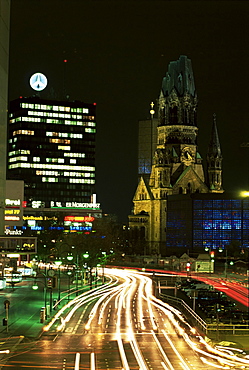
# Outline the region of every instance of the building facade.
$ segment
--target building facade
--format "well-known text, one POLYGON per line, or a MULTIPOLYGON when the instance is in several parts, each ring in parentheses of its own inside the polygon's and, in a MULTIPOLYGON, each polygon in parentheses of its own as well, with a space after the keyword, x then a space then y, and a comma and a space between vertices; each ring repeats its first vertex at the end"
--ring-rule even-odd
POLYGON ((145 236, 147 254, 166 254, 166 241, 167 197, 170 195, 200 193, 223 193, 222 182, 222 157, 215 116, 213 120, 207 156, 207 171, 208 175, 206 179, 201 156, 198 150, 197 141, 198 132, 197 121, 197 98, 191 61, 185 56, 181 56, 178 60, 170 63, 166 75, 163 79, 157 107, 158 124, 157 129, 157 143, 150 175, 148 180, 145 176, 141 176, 133 200, 134 206, 133 213, 129 217, 129 226, 131 230, 140 229, 145 236))
MULTIPOLYGON (((101 217, 102 213, 100 205, 97 201, 95 190, 95 151, 96 129, 96 105, 77 101, 71 102, 65 101, 45 100, 35 96, 28 98, 19 98, 10 103, 9 115, 7 176, 10 181, 23 180, 24 184, 23 207, 23 222, 22 233, 26 230, 38 231, 46 228, 71 232, 91 232, 92 221, 97 217, 101 217)), ((9 224, 7 232, 16 228, 9 224)))
POLYGON ((167 219, 166 225, 167 231, 166 248, 173 250, 178 249, 203 252, 205 250, 214 250, 225 249, 233 243, 240 246, 243 249, 249 247, 249 198, 241 195, 227 193, 219 194, 215 193, 203 194, 196 194, 172 195, 168 196, 167 219))
POLYGON ((145 178, 149 179, 152 167, 153 161, 154 153, 156 149, 157 141, 157 130, 158 120, 151 115, 151 119, 139 121, 138 126, 138 177, 144 176, 145 178))
POLYGON ((24 193, 24 200, 27 207, 38 208, 67 207, 76 204, 89 203, 95 191, 95 148, 96 126, 96 105, 77 102, 46 100, 36 97, 20 98, 10 102, 8 149, 8 179, 23 180, 25 184, 24 193))
POLYGON ((0 149, 0 154, 1 158, 0 165, 0 235, 3 235, 4 229, 4 217, 5 195, 6 169, 7 126, 8 94, 8 77, 9 55, 9 36, 10 14, 10 0, 0 0, 0 65, 0 82, 1 80, 0 89, 0 128, 1 132, 0 149))

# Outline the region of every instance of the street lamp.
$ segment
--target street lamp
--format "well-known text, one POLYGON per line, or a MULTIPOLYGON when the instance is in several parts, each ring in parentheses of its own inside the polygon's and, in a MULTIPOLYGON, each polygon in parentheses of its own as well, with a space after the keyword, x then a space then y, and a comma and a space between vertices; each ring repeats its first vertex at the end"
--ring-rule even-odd
POLYGON ((225 249, 225 261, 224 268, 225 266, 224 271, 225 279, 227 279, 227 264, 228 254, 226 246, 223 250, 220 246, 218 250, 219 252, 223 252, 225 249))
POLYGON ((58 258, 55 262, 55 264, 58 268, 58 298, 57 300, 59 305, 60 299, 60 289, 61 291, 60 286, 61 281, 60 274, 60 266, 62 263, 63 262, 59 259, 58 258))

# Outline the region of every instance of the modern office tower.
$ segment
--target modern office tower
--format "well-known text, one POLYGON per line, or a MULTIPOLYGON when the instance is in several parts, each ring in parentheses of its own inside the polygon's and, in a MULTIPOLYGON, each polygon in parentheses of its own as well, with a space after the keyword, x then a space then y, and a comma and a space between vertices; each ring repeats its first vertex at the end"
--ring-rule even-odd
MULTIPOLYGON (((214 116, 207 156, 207 170, 208 176, 206 180, 201 156, 198 149, 197 140, 198 133, 197 120, 197 94, 195 86, 191 60, 182 55, 178 60, 169 63, 168 70, 162 81, 162 85, 159 96, 157 110, 157 134, 156 147, 154 152, 151 171, 149 175, 141 176, 133 200, 134 205, 133 214, 129 216, 129 224, 131 231, 137 233, 138 229, 143 238, 146 252, 150 254, 165 255, 167 234, 166 224, 167 218, 167 200, 169 195, 200 193, 223 193, 222 182, 222 158, 215 117, 214 116)), ((152 145, 148 145, 149 151, 152 145)))
POLYGON ((30 208, 84 208, 84 204, 90 204, 92 196, 95 192, 95 148, 96 126, 96 103, 89 104, 78 101, 65 101, 45 100, 36 96, 16 99, 10 103, 9 116, 8 159, 8 179, 24 180, 24 201, 26 206, 30 208))
POLYGON ((10 0, 0 0, 0 82, 1 80, 0 89, 0 130, 1 134, 0 147, 0 158, 1 156, 0 165, 0 235, 4 233, 4 217, 5 195, 6 169, 6 160, 7 132, 7 128, 8 86, 8 76, 9 54, 9 29, 10 7, 10 0))
POLYGON ((158 120, 155 118, 151 117, 151 119, 139 121, 138 126, 138 179, 142 176, 149 178, 151 172, 153 160, 154 153, 156 149, 157 132, 157 128, 158 120))

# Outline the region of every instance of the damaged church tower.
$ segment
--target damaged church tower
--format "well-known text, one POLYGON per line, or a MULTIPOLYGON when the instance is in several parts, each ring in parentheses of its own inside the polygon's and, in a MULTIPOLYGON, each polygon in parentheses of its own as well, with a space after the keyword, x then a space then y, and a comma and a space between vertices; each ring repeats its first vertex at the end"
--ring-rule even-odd
POLYGON ((167 202, 167 195, 198 193, 223 192, 222 185, 222 171, 221 167, 222 159, 216 124, 216 120, 214 120, 207 156, 208 170, 207 168, 208 178, 206 182, 201 156, 198 151, 197 142, 198 129, 197 124, 197 96, 191 62, 186 56, 182 56, 176 61, 170 62, 166 75, 163 79, 158 104, 157 146, 155 152, 149 182, 144 176, 140 178, 133 200, 134 205, 133 214, 129 216, 129 228, 138 228, 144 236, 147 254, 162 254, 165 249, 166 236, 167 202))

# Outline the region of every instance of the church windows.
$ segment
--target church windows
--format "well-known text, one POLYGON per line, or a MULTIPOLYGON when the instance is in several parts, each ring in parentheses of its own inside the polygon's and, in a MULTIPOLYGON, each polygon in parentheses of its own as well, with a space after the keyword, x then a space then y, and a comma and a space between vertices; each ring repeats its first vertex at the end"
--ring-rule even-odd
POLYGON ((170 110, 169 114, 170 118, 169 116, 170 120, 169 120, 170 122, 168 123, 172 124, 176 124, 177 126, 178 122, 178 111, 177 106, 173 106, 175 107, 171 107, 170 110))
POLYGON ((143 190, 141 194, 140 192, 140 197, 139 195, 140 200, 146 200, 146 195, 147 194, 143 193, 143 190))
POLYGON ((187 191, 187 194, 190 194, 191 192, 191 185, 192 184, 188 183, 186 191, 187 191))

